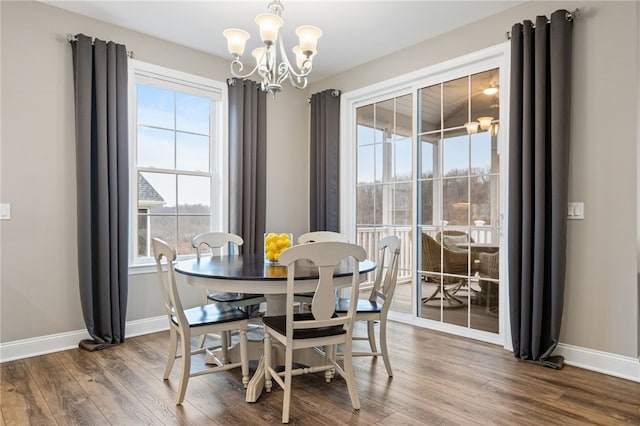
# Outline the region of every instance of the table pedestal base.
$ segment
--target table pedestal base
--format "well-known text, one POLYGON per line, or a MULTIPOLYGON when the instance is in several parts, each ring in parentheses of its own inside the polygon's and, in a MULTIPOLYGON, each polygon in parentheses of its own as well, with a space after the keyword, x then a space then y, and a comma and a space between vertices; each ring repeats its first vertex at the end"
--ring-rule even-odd
MULTIPOLYGON (((248 402, 256 402, 259 398, 264 388, 264 378, 265 370, 263 351, 263 341, 250 340, 248 344, 249 359, 258 359, 258 364, 254 373, 250 380, 246 390, 246 396, 245 400, 248 402)), ((324 354, 321 350, 314 348, 309 348, 294 351, 294 363, 301 364, 307 366, 323 365, 325 363, 324 354)), ((272 361, 279 365, 284 364, 285 357, 284 348, 274 341, 272 361)), ((238 362, 240 355, 239 346, 236 345, 228 349, 228 356, 231 362, 238 362)), ((210 350, 205 358, 205 363, 215 363, 213 355, 210 350)), ((220 356, 220 350, 215 350, 214 352, 220 356)))

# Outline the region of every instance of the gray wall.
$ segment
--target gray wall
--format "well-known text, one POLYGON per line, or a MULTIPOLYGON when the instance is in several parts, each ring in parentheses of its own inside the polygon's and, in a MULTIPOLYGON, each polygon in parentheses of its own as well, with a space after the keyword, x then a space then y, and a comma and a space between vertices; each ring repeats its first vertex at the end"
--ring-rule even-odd
MULTIPOLYGON (((636 169, 638 68, 637 7, 636 2, 529 3, 313 85, 306 93, 287 89, 268 105, 267 230, 289 231, 297 235, 308 230, 308 95, 329 87, 349 91, 503 42, 505 32, 516 22, 563 7, 584 9, 586 15, 574 24, 574 72, 570 190, 571 201, 585 201, 585 220, 569 222, 568 268, 562 343, 627 356, 636 356, 638 346, 636 169)), ((71 49, 64 39, 66 33, 81 33, 126 44, 140 60, 219 80, 227 78, 229 61, 38 3, 0 1, 1 31, 1 104, 0 201, 12 203, 12 220, 0 222, 1 314, 0 339, 1 343, 84 329, 79 303, 76 252, 75 165, 71 49)), ((128 321, 162 314, 153 274, 131 276, 128 321)))
MULTIPOLYGON (((229 59, 216 57, 36 2, 2 2, 1 7, 1 124, 0 202, 11 203, 11 220, 0 222, 1 243, 0 338, 1 343, 85 329, 79 301, 77 269, 75 155, 73 86, 71 49, 65 38, 68 33, 80 33, 125 44, 139 60, 222 81, 229 76, 229 59)), ((296 177, 308 175, 308 156, 307 131, 308 109, 305 92, 289 90, 268 101, 268 173, 267 230, 288 231, 298 235, 308 230, 308 181, 296 177)), ((163 314, 154 274, 131 275, 127 321, 136 320, 163 314)), ((185 285, 188 303, 198 303, 199 294, 185 285)))
POLYGON ((637 275, 638 231, 637 199, 638 51, 638 2, 553 2, 530 2, 383 58, 314 84, 309 89, 310 93, 329 88, 341 89, 344 93, 504 42, 506 33, 513 24, 527 19, 534 20, 537 15, 550 15, 554 10, 580 8, 582 15, 574 24, 573 72, 569 200, 585 202, 585 220, 568 222, 567 277, 561 343, 632 357, 638 356, 638 293, 637 275))

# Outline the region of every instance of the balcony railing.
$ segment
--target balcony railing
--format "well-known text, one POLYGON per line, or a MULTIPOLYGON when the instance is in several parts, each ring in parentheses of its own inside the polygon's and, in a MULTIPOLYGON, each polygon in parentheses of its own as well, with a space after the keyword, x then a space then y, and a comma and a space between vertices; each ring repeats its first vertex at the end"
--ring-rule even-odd
MULTIPOLYGON (((357 244, 365 248, 371 261, 377 261, 378 244, 381 239, 391 235, 397 235, 401 240, 401 248, 399 262, 398 283, 405 283, 411 281, 414 268, 413 265, 413 251, 412 226, 406 226, 402 227, 357 227, 357 244)), ((480 243, 490 243, 496 240, 494 236, 496 230, 488 226, 486 227, 475 227, 471 229, 470 234, 474 241, 480 243)), ((370 280, 372 283, 374 275, 371 272, 370 280)))

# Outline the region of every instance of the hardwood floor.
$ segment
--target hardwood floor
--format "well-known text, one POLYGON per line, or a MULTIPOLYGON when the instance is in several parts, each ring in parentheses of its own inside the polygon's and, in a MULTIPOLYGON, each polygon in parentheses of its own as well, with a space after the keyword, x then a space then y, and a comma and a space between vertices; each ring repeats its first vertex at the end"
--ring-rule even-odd
MULTIPOLYGON (((388 379, 381 359, 355 358, 356 377, 361 406, 359 411, 352 411, 345 383, 340 377, 326 384, 322 375, 294 376, 290 424, 317 425, 351 424, 356 425, 573 425, 594 424, 599 425, 640 424, 640 384, 568 366, 558 371, 514 360, 512 354, 496 346, 390 321, 388 331, 394 378, 388 379)), ((166 359, 168 331, 127 339, 126 343, 115 348, 93 353, 75 349, 1 364, 0 425, 142 425, 256 425, 280 422, 283 392, 276 387, 270 394, 264 393, 256 403, 245 403, 239 369, 190 379, 183 407, 174 405, 178 369, 176 365, 168 382, 161 381, 166 359)))

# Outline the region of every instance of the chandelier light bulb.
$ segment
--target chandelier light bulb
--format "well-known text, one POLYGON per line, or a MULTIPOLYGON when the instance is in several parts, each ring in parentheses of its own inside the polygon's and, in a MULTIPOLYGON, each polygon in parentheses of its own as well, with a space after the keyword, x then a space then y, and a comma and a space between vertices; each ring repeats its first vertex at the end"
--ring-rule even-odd
POLYGON ((231 28, 223 31, 223 35, 227 40, 227 44, 228 50, 232 55, 240 57, 244 53, 246 42, 250 37, 249 33, 243 30, 234 28, 231 28))
POLYGON ((301 26, 296 29, 295 33, 299 38, 299 45, 302 51, 306 54, 309 52, 315 52, 316 50, 318 40, 322 35, 322 31, 316 27, 312 26, 301 26))
POLYGON ((283 20, 278 16, 274 14, 270 13, 263 13, 256 16, 255 21, 259 27, 260 31, 260 36, 263 42, 268 45, 272 45, 278 37, 278 32, 280 28, 283 24, 283 20))
POLYGON ((316 52, 314 49, 307 59, 307 57, 304 53, 299 45, 296 45, 292 50, 295 55, 296 59, 296 64, 298 68, 298 69, 302 70, 305 66, 306 64, 307 68, 310 64, 310 63, 305 64, 306 61, 311 61, 316 52))
POLYGON ((258 66, 267 64, 266 63, 266 55, 267 49, 264 47, 261 47, 257 48, 252 51, 252 55, 255 59, 258 66))

